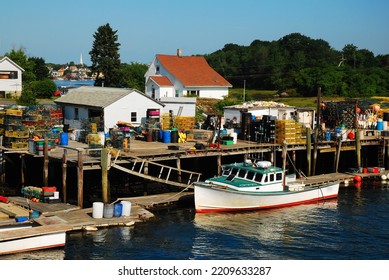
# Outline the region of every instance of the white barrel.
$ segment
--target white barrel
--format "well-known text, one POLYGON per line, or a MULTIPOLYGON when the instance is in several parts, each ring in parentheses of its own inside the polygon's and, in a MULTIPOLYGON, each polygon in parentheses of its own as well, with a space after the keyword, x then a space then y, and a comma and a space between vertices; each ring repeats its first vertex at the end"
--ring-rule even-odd
POLYGON ((93 202, 92 213, 92 217, 95 218, 103 218, 104 204, 103 202, 93 202))
POLYGON ((111 218, 113 217, 114 209, 114 205, 112 204, 104 204, 103 217, 106 218, 111 218))
POLYGON ((130 216, 131 214, 131 202, 129 201, 121 201, 122 207, 123 205, 122 210, 122 216, 130 216))
POLYGON ((98 132, 98 134, 100 138, 100 143, 103 147, 105 144, 105 133, 103 132, 98 132))
POLYGON ((237 144, 237 134, 238 133, 234 132, 231 134, 233 138, 233 144, 237 144))
POLYGON ((383 121, 383 130, 388 130, 388 122, 387 121, 383 121))

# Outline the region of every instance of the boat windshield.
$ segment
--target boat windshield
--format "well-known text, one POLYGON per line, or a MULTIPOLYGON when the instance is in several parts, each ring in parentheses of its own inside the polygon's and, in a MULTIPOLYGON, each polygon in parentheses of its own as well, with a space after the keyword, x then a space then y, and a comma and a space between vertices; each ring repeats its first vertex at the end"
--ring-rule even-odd
POLYGON ((229 167, 225 167, 223 170, 222 175, 224 176, 228 176, 230 174, 231 170, 231 168, 229 167))

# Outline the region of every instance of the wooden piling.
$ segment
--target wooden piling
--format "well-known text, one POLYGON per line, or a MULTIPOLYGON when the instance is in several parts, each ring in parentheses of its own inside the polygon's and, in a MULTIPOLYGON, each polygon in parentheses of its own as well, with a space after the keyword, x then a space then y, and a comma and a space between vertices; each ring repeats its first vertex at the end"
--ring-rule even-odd
POLYGON ((110 203, 109 198, 108 179, 108 150, 107 148, 103 148, 101 151, 101 161, 102 181, 102 199, 104 203, 110 203))
POLYGON ((181 161, 179 157, 177 157, 176 160, 176 166, 178 170, 177 169, 178 178, 178 182, 182 182, 182 178, 181 175, 182 177, 181 166, 181 161))
POLYGON ((63 202, 66 203, 67 201, 67 149, 64 149, 63 153, 62 162, 62 192, 63 202))
POLYGON ((307 162, 307 169, 306 173, 308 177, 309 176, 311 175, 311 149, 312 151, 311 142, 311 128, 307 127, 306 132, 307 133, 306 144, 307 162))
POLYGON ((362 166, 361 155, 361 143, 360 134, 361 130, 357 128, 355 137, 356 141, 356 148, 357 162, 357 166, 360 167, 362 166))
POLYGON ((222 165, 221 160, 221 155, 217 155, 217 173, 219 177, 221 174, 222 165))
POLYGON ((44 186, 48 186, 48 168, 49 164, 48 151, 48 139, 45 135, 44 140, 44 160, 43 177, 43 182, 44 186))
POLYGON ((334 172, 337 173, 338 171, 339 162, 341 150, 342 141, 340 137, 338 140, 336 152, 336 157, 335 168, 334 172))
POLYGON ((77 168, 78 184, 78 205, 82 210, 83 206, 83 150, 78 150, 78 164, 77 168))

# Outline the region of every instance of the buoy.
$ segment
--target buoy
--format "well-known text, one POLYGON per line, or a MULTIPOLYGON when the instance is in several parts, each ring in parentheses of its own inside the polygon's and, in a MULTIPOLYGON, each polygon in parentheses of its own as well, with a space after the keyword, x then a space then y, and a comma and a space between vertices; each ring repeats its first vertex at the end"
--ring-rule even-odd
POLYGON ((382 176, 381 174, 381 179, 385 181, 386 179, 387 181, 387 177, 384 173, 382 176))
POLYGON ((362 177, 358 175, 354 176, 354 181, 357 182, 361 182, 362 181, 362 177))

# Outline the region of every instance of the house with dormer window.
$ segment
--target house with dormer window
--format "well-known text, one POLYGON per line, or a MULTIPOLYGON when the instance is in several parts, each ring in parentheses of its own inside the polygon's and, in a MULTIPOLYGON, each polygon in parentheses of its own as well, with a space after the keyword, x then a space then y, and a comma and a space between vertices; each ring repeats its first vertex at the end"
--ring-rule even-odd
POLYGON ((155 99, 160 100, 164 98, 168 98, 192 96, 203 98, 208 98, 223 99, 223 97, 228 95, 228 91, 232 86, 229 82, 213 69, 202 56, 182 56, 181 51, 177 49, 177 55, 171 55, 157 54, 148 69, 145 75, 145 84, 146 82, 145 94, 155 99))

